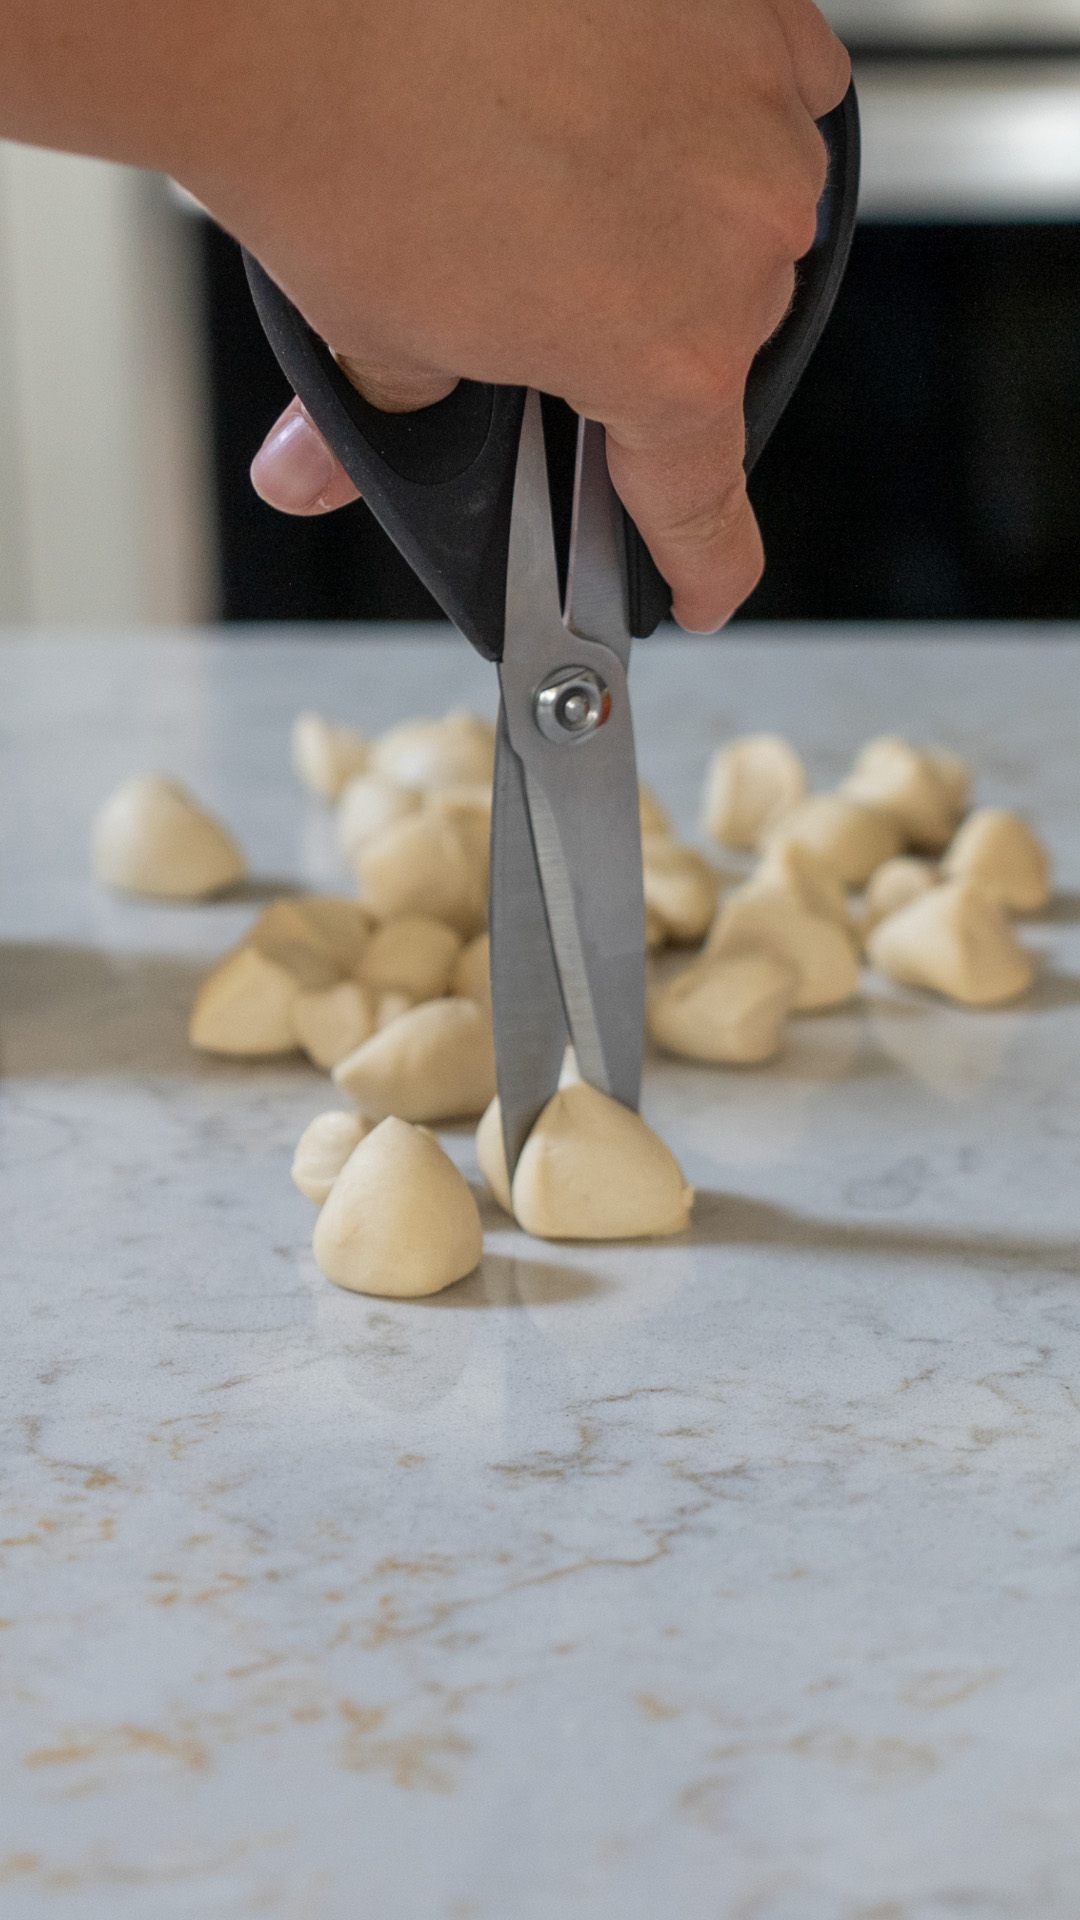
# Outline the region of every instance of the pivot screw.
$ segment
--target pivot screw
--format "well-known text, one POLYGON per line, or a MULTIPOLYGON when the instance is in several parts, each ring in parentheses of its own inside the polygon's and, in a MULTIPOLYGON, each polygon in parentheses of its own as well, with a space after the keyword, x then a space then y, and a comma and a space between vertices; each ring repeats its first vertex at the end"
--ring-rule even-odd
POLYGON ((611 694, 600 676, 589 668, 569 667, 550 675, 534 696, 534 714, 539 731, 549 740, 561 745, 573 744, 589 737, 605 724, 611 712, 611 694))

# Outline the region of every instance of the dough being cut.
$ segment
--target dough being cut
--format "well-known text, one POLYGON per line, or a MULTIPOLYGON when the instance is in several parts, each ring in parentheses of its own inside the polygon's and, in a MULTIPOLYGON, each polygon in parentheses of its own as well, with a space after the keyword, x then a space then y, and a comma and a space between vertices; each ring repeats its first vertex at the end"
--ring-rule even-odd
POLYGON ((338 1286, 362 1293, 391 1298, 415 1298, 437 1293, 475 1270, 483 1254, 483 1234, 476 1200, 464 1178, 430 1133, 388 1116, 357 1145, 335 1179, 316 1224, 312 1248, 321 1272, 338 1286))
POLYGON ((421 796, 414 791, 397 786, 380 775, 369 773, 350 780, 340 795, 336 817, 336 835, 339 848, 345 859, 351 862, 362 847, 399 820, 419 811, 422 803, 421 796))
POLYGON ((293 1052, 299 1043, 292 1015, 299 988, 292 973, 251 946, 244 945, 229 955, 214 969, 197 994, 191 1014, 189 1032, 191 1044, 200 1049, 233 1056, 261 1056, 293 1052))
POLYGON ((463 710, 454 710, 439 721, 408 721, 384 734, 373 744, 371 769, 398 785, 418 790, 483 783, 490 785, 494 772, 495 729, 487 722, 463 710))
POLYGON ((363 957, 361 970, 364 981, 377 993, 396 991, 406 993, 414 1003, 442 996, 449 988, 452 973, 462 948, 461 936, 445 923, 424 915, 406 915, 384 922, 373 936, 363 957))
POLYGON ((848 797, 885 810, 898 821, 908 845, 932 853, 941 853, 953 835, 958 815, 949 788, 932 756, 919 752, 900 736, 881 736, 866 744, 857 756, 852 772, 843 782, 839 791, 848 797))
POLYGON ((742 897, 726 901, 707 943, 708 954, 728 957, 769 954, 795 971, 798 982, 792 1009, 797 1012, 815 1012, 841 1005, 853 996, 858 986, 858 962, 852 940, 836 922, 808 912, 791 899, 742 897))
POLYGON ((472 1000, 454 998, 429 1001, 398 1016, 334 1069, 333 1078, 366 1116, 376 1121, 392 1114, 415 1123, 478 1116, 495 1094, 495 1052, 490 1021, 472 1000))
POLYGON ((527 1232, 545 1239, 614 1240, 670 1236, 688 1227, 693 1196, 673 1155, 641 1117, 583 1081, 556 1092, 539 1117, 520 1156, 512 1185, 513 1211, 519 1223, 527 1232))
POLYGON ((643 874, 646 909, 662 922, 666 938, 675 944, 697 944, 704 938, 715 915, 722 883, 721 876, 704 857, 691 848, 662 835, 647 835, 643 841, 643 874))
POLYGON ((92 865, 95 876, 105 884, 141 896, 178 899, 206 899, 235 885, 245 877, 246 865, 242 852, 222 825, 200 807, 185 787, 161 774, 151 774, 127 779, 102 805, 94 820, 92 832, 92 865))
POLYGON ((297 1146, 291 1170, 293 1181, 304 1196, 320 1207, 325 1202, 340 1171, 355 1148, 371 1129, 371 1124, 358 1115, 332 1110, 315 1118, 305 1130, 297 1146))
POLYGON ((298 993, 293 1003, 293 1023, 297 1039, 314 1064, 328 1071, 356 1050, 375 1031, 376 1005, 370 992, 361 982, 345 980, 318 991, 298 993))
POLYGON ((806 775, 801 759, 786 740, 771 734, 757 734, 734 740, 714 754, 706 778, 703 821, 706 832, 719 843, 735 850, 752 851, 758 847, 763 833, 806 794, 806 775))
POLYGON ((315 796, 331 802, 335 801, 349 781, 366 770, 370 755, 370 743, 348 726, 332 724, 315 712, 303 712, 294 721, 291 742, 292 767, 301 781, 315 796))
POLYGON ((1049 902, 1051 890, 1049 853, 1043 844, 1019 816, 1001 808, 982 808, 971 815, 958 832, 945 857, 942 870, 947 878, 974 881, 1008 911, 1020 913, 1036 912, 1049 902))
POLYGON ((421 913, 440 920, 455 928, 466 940, 483 930, 487 915, 487 877, 466 837, 452 822, 429 810, 391 825, 361 848, 354 863, 363 901, 380 920, 421 913))
POLYGON ((1001 906, 979 886, 961 881, 949 881, 937 887, 876 926, 867 943, 868 959, 877 970, 903 985, 927 988, 971 1006, 991 1006, 1013 999, 1030 987, 1034 972, 1032 958, 1017 941, 1001 906))
POLYGON ((800 978, 793 967, 764 952, 728 958, 707 955, 649 996, 647 1026, 653 1039, 672 1053, 701 1062, 742 1065, 759 1064, 773 1058, 782 1048, 786 1015, 795 1001, 800 978))
POLYGON ((834 869, 845 886, 863 888, 877 866, 901 852, 904 837, 902 828, 890 813, 839 794, 820 794, 805 799, 766 832, 762 846, 767 853, 794 842, 810 849, 834 869))

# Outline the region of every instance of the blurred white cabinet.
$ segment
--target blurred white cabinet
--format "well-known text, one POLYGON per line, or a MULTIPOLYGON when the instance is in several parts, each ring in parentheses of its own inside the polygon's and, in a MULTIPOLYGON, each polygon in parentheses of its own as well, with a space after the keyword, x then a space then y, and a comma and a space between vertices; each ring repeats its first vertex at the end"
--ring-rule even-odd
POLYGON ((0 142, 0 622, 36 625, 121 625, 202 621, 217 611, 213 511, 195 233, 160 179, 106 163, 0 142))

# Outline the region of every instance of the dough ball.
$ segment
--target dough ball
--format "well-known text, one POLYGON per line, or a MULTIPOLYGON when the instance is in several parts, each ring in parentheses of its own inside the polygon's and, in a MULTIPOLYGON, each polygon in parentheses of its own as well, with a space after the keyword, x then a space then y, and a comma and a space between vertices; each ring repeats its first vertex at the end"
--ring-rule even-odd
POLYGON ((482 1259, 483 1235, 477 1203, 467 1183, 432 1134, 388 1116, 357 1145, 338 1174, 316 1224, 312 1246, 322 1274, 343 1288, 380 1297, 413 1298, 435 1294, 472 1272, 482 1259))
POLYGON ((407 915, 383 922, 368 944, 362 963, 362 978, 376 993, 395 991, 406 993, 413 1003, 442 996, 447 992, 455 965, 462 948, 461 936, 445 923, 422 915, 407 915))
POLYGON ((1036 912, 1047 904, 1051 895, 1050 859, 1048 851, 1024 820, 1008 810, 984 807, 971 815, 958 832, 945 857, 942 870, 946 878, 975 882, 1010 912, 1036 912))
POLYGON ((292 1011, 299 991, 294 974, 246 944, 229 955, 214 969, 197 994, 188 1027, 191 1044, 200 1049, 233 1056, 262 1056, 292 1052, 298 1046, 292 1011))
POLYGON ((334 802, 350 780, 366 770, 370 756, 370 743, 348 726, 332 724, 315 712, 304 712, 297 716, 292 729, 291 758, 294 771, 306 788, 319 798, 334 802))
POLYGON ((512 1186, 513 1209, 520 1226, 538 1238, 600 1241, 669 1236, 688 1227, 694 1190, 687 1186, 673 1154, 639 1116, 583 1081, 557 1092, 538 1118, 519 1159, 512 1186))
POLYGON ((493 799, 491 785, 456 786, 429 790, 425 797, 426 809, 449 822, 460 834, 486 883, 490 868, 491 819, 493 799))
POLYGON ((400 1015, 336 1067, 332 1077, 367 1117, 378 1121, 391 1114, 414 1123, 472 1117, 483 1112, 496 1092, 494 1043, 490 1021, 471 999, 442 999, 427 1002, 400 1015))
POLYGON ((372 770, 398 785, 415 790, 477 784, 491 784, 494 770, 495 729, 487 722, 463 710, 454 710, 439 721, 409 721, 384 734, 375 742, 371 760, 372 770))
POLYGON ((344 956, 350 946, 362 953, 366 935, 366 923, 351 903, 356 920, 351 943, 343 925, 338 938, 331 937, 332 916, 324 924, 319 913, 312 910, 316 902, 303 899, 282 899, 272 903, 260 914, 244 942, 290 972, 300 987, 313 992, 331 986, 352 970, 344 956))
POLYGON ((949 790, 930 755, 918 751, 900 736, 882 736, 866 744, 857 756, 851 775, 841 784, 840 792, 849 798, 884 809, 898 821, 908 845, 936 854, 942 851, 953 834, 958 816, 949 790))
POLYGON ((761 1064, 777 1055, 783 1044, 785 1019, 794 1002, 800 978, 793 967, 763 952, 729 958, 707 955, 649 996, 647 1027, 654 1040, 670 1052, 692 1060, 733 1065, 761 1064))
POLYGON ((297 1039, 314 1064, 328 1071, 353 1052, 375 1031, 375 1002, 369 990, 356 980, 345 980, 318 991, 298 993, 293 1004, 293 1023, 297 1039))
POLYGON ((892 814, 837 793, 808 797, 767 831, 763 848, 768 854, 786 844, 796 843, 807 848, 834 869, 845 886, 863 888, 876 868, 902 851, 904 833, 892 814))
POLYGON ((292 1166, 292 1179, 302 1194, 318 1206, 323 1205, 338 1175, 354 1149, 370 1130, 371 1124, 358 1115, 333 1110, 316 1117, 305 1130, 297 1146, 292 1166))
POLYGON ((362 898, 379 920, 420 913, 448 923, 468 940, 483 929, 487 915, 487 880, 465 836, 449 821, 428 810, 392 825, 362 847, 354 862, 362 898))
POLYGON ((201 808, 184 786, 157 773, 126 780, 100 807, 92 828, 92 864, 95 877, 111 887, 147 897, 182 899, 206 899, 240 883, 246 873, 244 856, 225 828, 201 808))
POLYGON ((639 804, 640 828, 643 839, 651 835, 672 836, 672 822, 652 789, 643 782, 639 786, 639 804))
POLYGON ((354 974, 359 966, 372 933, 373 921, 356 900, 337 895, 305 895, 287 903, 297 915, 299 924, 310 942, 319 944, 334 960, 344 973, 354 974))
POLYGON ((794 970, 798 982, 792 1006, 798 1012, 820 1011, 841 1005, 851 998, 858 988, 858 963, 852 940, 835 922, 810 913, 788 898, 750 898, 743 896, 726 902, 707 943, 710 955, 730 957, 765 953, 794 970))
POLYGON ((1017 941, 1001 906, 979 886, 961 881, 951 881, 935 888, 881 923, 872 931, 867 944, 868 958, 876 969, 902 985, 927 988, 971 1006, 990 1006, 1013 999, 1030 987, 1034 971, 1031 957, 1017 941))
POLYGON ((974 779, 974 770, 970 763, 954 752, 939 747, 927 749, 926 755, 946 791, 954 815, 958 820, 969 805, 974 779))
POLYGON ((931 863, 911 856, 900 856, 883 864, 873 875, 867 888, 862 921, 864 938, 882 921, 919 898, 937 885, 940 877, 937 867, 931 863))
POLYGON ((802 760, 786 740, 772 734, 758 734, 734 740, 714 754, 706 776, 703 820, 705 831, 723 846, 742 851, 756 850, 763 833, 805 795, 806 778, 802 760))
POLYGON ((450 985, 450 991, 454 996, 473 1000, 486 1014, 490 1021, 492 1014, 492 994, 490 970, 490 940, 488 934, 482 934, 466 946, 461 952, 456 962, 450 985))
POLYGON ((854 939, 854 932, 846 889, 832 866, 809 848, 794 841, 779 844, 764 856, 747 882, 727 898, 764 898, 785 899, 822 918, 832 921, 854 939))
POLYGON ((340 795, 336 816, 336 836, 339 849, 346 860, 352 862, 361 848, 399 820, 419 811, 422 802, 420 794, 396 785, 379 775, 369 773, 350 780, 340 795))
POLYGON ((485 1111, 478 1125, 476 1136, 476 1152, 481 1171, 498 1205, 510 1216, 514 1213, 503 1138, 500 1101, 497 1095, 485 1111))
POLYGON ((643 875, 646 909, 662 922, 667 940, 677 944, 698 944, 705 936, 715 915, 722 884, 721 876, 704 857, 691 848, 661 835, 650 835, 643 840, 643 875))

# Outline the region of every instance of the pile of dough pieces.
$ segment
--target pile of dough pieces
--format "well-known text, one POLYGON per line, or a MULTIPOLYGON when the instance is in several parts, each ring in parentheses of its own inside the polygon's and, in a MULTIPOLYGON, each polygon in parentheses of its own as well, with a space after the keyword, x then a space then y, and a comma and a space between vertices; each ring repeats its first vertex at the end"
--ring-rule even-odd
MULTIPOLYGON (((497 1100, 486 923, 494 734, 490 726, 469 713, 452 712, 440 720, 407 722, 372 741, 309 712, 297 718, 292 739, 293 768, 310 792, 334 807, 338 844, 357 881, 357 898, 313 895, 275 901, 261 913, 242 944, 213 970, 196 999, 189 1029, 194 1046, 223 1055, 261 1057, 303 1049, 355 1106, 317 1116, 298 1143, 292 1177, 320 1210, 313 1247, 321 1270, 339 1285, 369 1294, 411 1296, 437 1292, 474 1270, 483 1248, 480 1215, 471 1189, 428 1127, 484 1115, 478 1138, 481 1163, 497 1200, 537 1237, 602 1240, 671 1235, 687 1228, 693 1196, 672 1154, 639 1117, 580 1081, 571 1068, 535 1126, 508 1187, 497 1100)), ((652 941, 701 939, 716 910, 721 877, 704 857, 675 843, 655 796, 643 791, 642 812, 656 878, 649 914, 652 941)))
POLYGON ((929 990, 968 1006, 991 1007, 1013 1000, 1031 985, 1034 963, 1012 928, 1013 916, 1038 912, 1051 898, 1048 852, 1023 819, 999 807, 968 811, 973 775, 968 763, 942 749, 921 750, 895 735, 869 741, 835 792, 809 795, 804 765, 790 743, 774 735, 755 735, 734 740, 714 755, 705 784, 703 822, 706 833, 724 849, 758 856, 746 879, 727 888, 693 964, 650 992, 648 1027, 658 1046, 688 1059, 735 1065, 763 1064, 781 1051, 789 1015, 840 1007, 855 994, 863 961, 896 983, 929 990))

